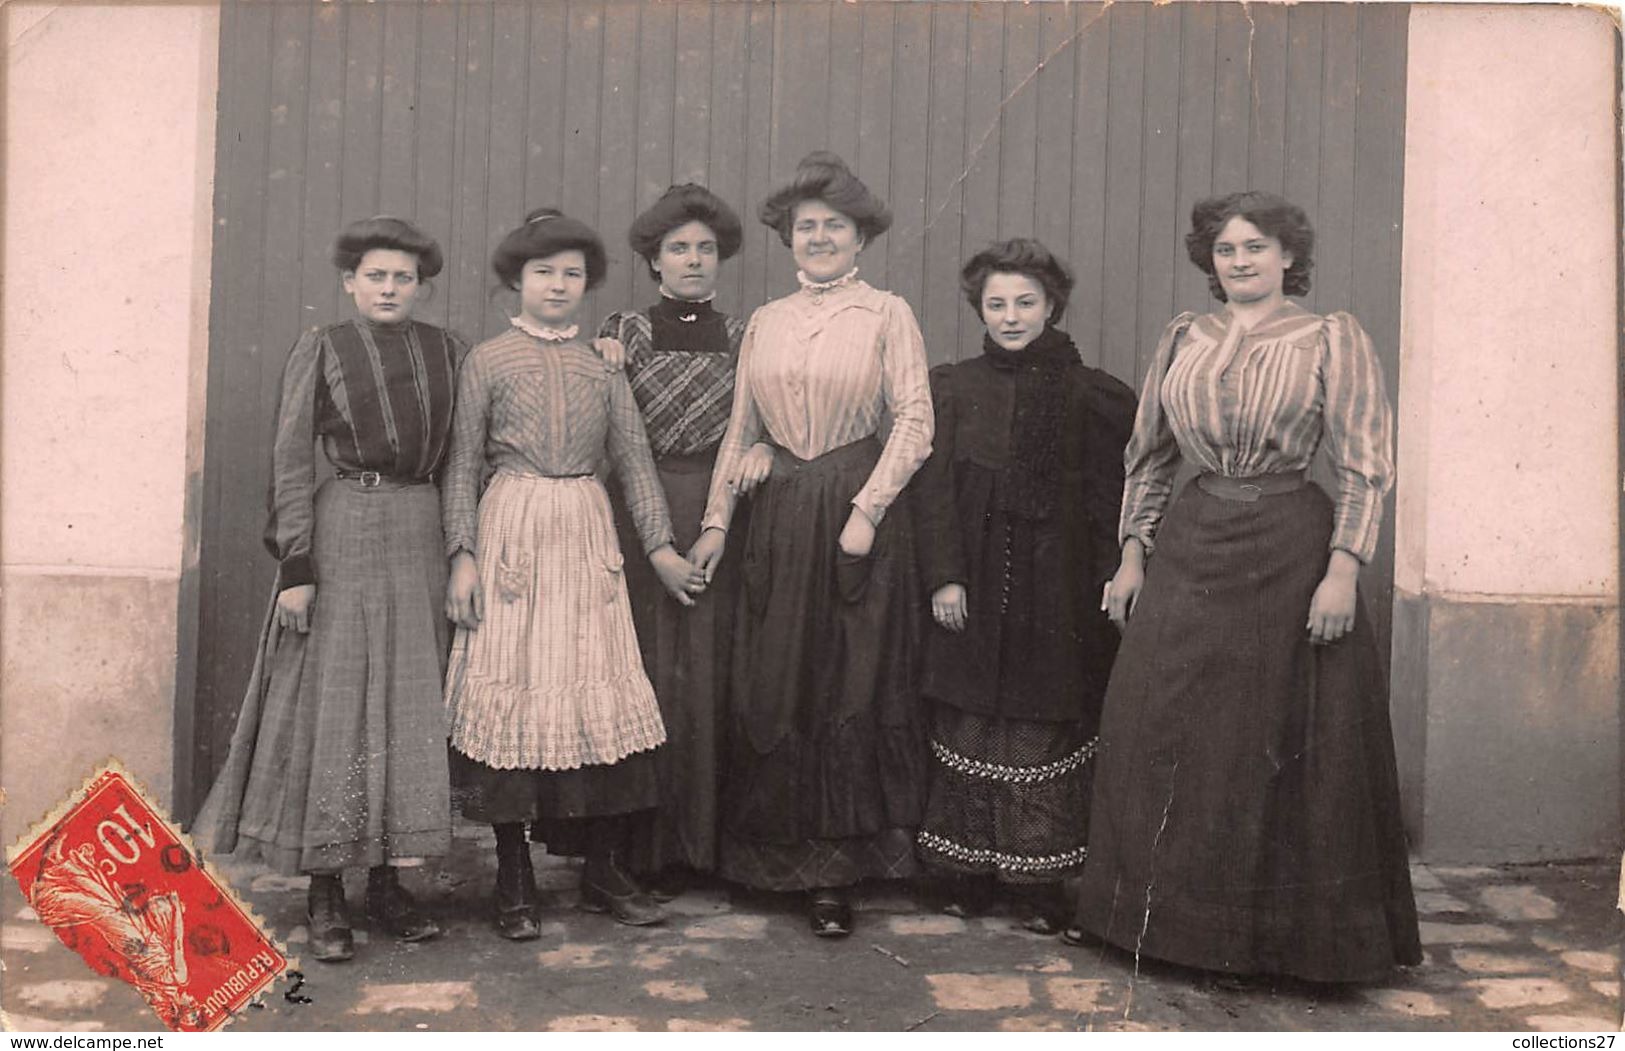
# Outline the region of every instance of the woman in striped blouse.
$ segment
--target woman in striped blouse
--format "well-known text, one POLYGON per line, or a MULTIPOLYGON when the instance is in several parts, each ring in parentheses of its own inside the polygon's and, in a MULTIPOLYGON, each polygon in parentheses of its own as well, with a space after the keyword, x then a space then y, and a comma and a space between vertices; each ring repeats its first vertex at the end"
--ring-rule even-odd
POLYGON ((922 812, 926 778, 925 737, 913 671, 923 612, 908 507, 898 497, 930 452, 934 421, 923 341, 913 313, 900 297, 873 288, 857 277, 858 254, 891 225, 887 207, 832 153, 804 157, 791 183, 770 195, 758 214, 793 252, 801 288, 756 310, 744 335, 730 420, 711 481, 703 532, 691 556, 701 569, 715 566, 739 496, 756 480, 749 451, 760 438, 775 446, 769 473, 754 493, 749 526, 733 534, 743 579, 730 698, 720 870, 728 878, 762 889, 810 891, 811 927, 821 937, 844 937, 852 924, 846 889, 865 877, 902 877, 914 874, 913 840, 922 812))
POLYGON ((1269 193, 1247 192, 1201 201, 1193 210, 1188 252, 1226 308, 1212 315, 1182 314, 1168 326, 1150 364, 1125 460, 1127 476, 1119 533, 1123 559, 1102 603, 1125 632, 1104 705, 1089 848, 1071 941, 1088 931, 1116 945, 1176 963, 1236 974, 1275 973, 1313 981, 1368 981, 1420 958, 1384 679, 1370 622, 1359 608, 1356 578, 1376 549, 1384 496, 1393 480, 1391 415, 1379 362, 1364 331, 1348 313, 1314 316, 1284 297, 1308 292, 1314 235, 1303 210, 1269 193), (1325 448, 1335 477, 1335 498, 1305 479, 1318 448, 1325 448), (1169 504, 1181 457, 1202 472, 1169 504))
POLYGON ((276 599, 265 627, 229 757, 193 830, 206 849, 255 853, 279 871, 310 874, 308 918, 311 955, 326 962, 351 958, 353 943, 341 879, 344 867, 370 865, 366 908, 372 919, 404 942, 431 938, 440 930, 402 888, 396 870, 450 848, 450 814, 441 690, 449 628, 442 612, 445 577, 436 475, 448 448, 457 363, 466 349, 451 332, 410 318, 421 287, 442 268, 442 252, 433 240, 399 218, 379 217, 351 224, 339 236, 332 254, 357 317, 308 332, 292 349, 284 371, 272 460, 266 545, 279 560, 276 599), (319 440, 336 477, 321 480, 314 448, 319 440))

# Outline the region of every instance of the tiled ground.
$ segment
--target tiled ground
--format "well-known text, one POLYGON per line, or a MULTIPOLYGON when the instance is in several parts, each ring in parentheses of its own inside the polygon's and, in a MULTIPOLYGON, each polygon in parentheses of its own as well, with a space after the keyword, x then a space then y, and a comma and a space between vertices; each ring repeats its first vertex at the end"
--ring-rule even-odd
MULTIPOLYGON (((286 982, 235 1023, 243 1029, 799 1030, 1254 1029, 1277 1030, 1616 1030, 1621 1022, 1617 870, 1606 864, 1414 869, 1428 960, 1376 988, 1334 989, 1264 983, 1238 987, 1113 951, 1077 949, 1021 931, 1006 913, 967 922, 924 910, 895 888, 876 888, 862 900, 855 936, 835 944, 811 938, 795 900, 711 887, 684 895, 663 927, 632 929, 574 910, 576 870, 537 855, 547 902, 543 940, 528 944, 504 943, 489 930, 484 917, 494 864, 487 841, 468 837, 455 860, 408 876, 448 928, 441 940, 413 946, 369 941, 359 930, 357 959, 346 965, 306 964, 300 1004, 285 999, 286 982)), ((9 878, 0 892, 0 1006, 10 1029, 155 1029, 157 1022, 132 989, 93 974, 32 917, 9 878)), ((297 954, 302 950, 304 882, 229 863, 225 873, 297 954)), ((359 912, 360 880, 351 880, 352 906, 359 912)))

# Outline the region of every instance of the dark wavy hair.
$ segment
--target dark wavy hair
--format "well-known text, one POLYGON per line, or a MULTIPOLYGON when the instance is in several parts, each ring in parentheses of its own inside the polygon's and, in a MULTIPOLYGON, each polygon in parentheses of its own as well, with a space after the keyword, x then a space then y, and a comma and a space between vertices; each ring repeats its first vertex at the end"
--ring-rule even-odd
POLYGON ((547 257, 572 249, 582 250, 585 259, 587 275, 586 288, 590 290, 603 281, 607 267, 605 248, 601 239, 593 229, 579 220, 566 216, 556 208, 542 207, 528 213, 524 224, 506 234, 492 255, 491 266, 499 280, 509 289, 517 289, 521 271, 527 261, 547 257))
POLYGON ((743 236, 741 221, 732 208, 705 187, 693 182, 670 187, 661 197, 634 220, 628 232, 628 241, 633 250, 648 263, 652 272, 665 237, 673 230, 692 221, 698 221, 709 227, 716 237, 719 258, 726 261, 739 251, 743 236))
POLYGON ((980 317, 982 312, 982 295, 988 278, 995 273, 1021 274, 1038 282, 1043 288, 1050 305, 1048 321, 1053 324, 1065 311, 1075 281, 1068 267, 1037 239, 1015 238, 993 244, 972 256, 964 265, 960 274, 961 291, 980 317))
POLYGON ((758 217, 762 223, 777 230, 784 246, 791 246, 795 207, 803 201, 819 200, 851 219, 866 243, 885 233, 892 223, 892 216, 884 201, 873 193, 848 167, 843 159, 830 151, 815 151, 802 158, 791 181, 773 192, 759 207, 758 217))
POLYGON ((1291 296, 1304 295, 1310 290, 1313 265, 1314 230, 1304 210, 1278 195, 1262 191, 1245 191, 1201 200, 1193 207, 1191 219, 1192 227, 1186 238, 1187 251, 1192 262, 1208 276, 1210 292, 1221 301, 1228 301, 1216 272, 1212 256, 1214 243, 1227 222, 1239 216, 1268 236, 1278 240, 1284 250, 1293 256, 1293 263, 1283 274, 1283 294, 1291 296))
POLYGON ((376 216, 350 223, 337 236, 330 254, 331 261, 340 271, 352 272, 357 269, 363 256, 369 251, 380 248, 401 251, 414 255, 418 262, 418 278, 423 279, 433 278, 443 268, 443 254, 437 242, 412 224, 391 216, 376 216))

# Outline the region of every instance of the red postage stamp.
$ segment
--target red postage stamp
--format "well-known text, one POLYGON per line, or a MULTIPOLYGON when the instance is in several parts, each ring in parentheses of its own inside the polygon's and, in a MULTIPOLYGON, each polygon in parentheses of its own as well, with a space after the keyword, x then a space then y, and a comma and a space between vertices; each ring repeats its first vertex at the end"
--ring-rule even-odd
POLYGON ((200 862, 178 830, 156 813, 121 767, 110 763, 90 777, 73 800, 51 815, 8 852, 7 864, 40 920, 99 973, 133 984, 168 1027, 185 1031, 209 1031, 221 1026, 288 968, 290 960, 230 890, 200 862))

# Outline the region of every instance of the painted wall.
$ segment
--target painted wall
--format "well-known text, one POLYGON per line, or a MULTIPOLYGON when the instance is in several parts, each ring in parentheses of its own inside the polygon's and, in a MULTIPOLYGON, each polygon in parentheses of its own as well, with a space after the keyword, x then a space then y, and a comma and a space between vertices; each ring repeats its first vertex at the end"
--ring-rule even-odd
POLYGON ((72 789, 102 758, 117 756, 167 803, 171 789, 179 591, 188 561, 188 481, 200 468, 217 65, 218 11, 207 6, 63 5, 6 4, 3 380, 0 390, 0 730, 0 782, 6 797, 0 816, 0 839, 10 841, 72 789))
POLYGON ((1603 854, 1621 844, 1620 772, 1618 439, 1619 360, 1616 66, 1617 31, 1607 14, 1586 9, 1425 6, 1412 9, 1406 157, 1395 648, 1395 713, 1412 835, 1429 858, 1504 860, 1603 854))

